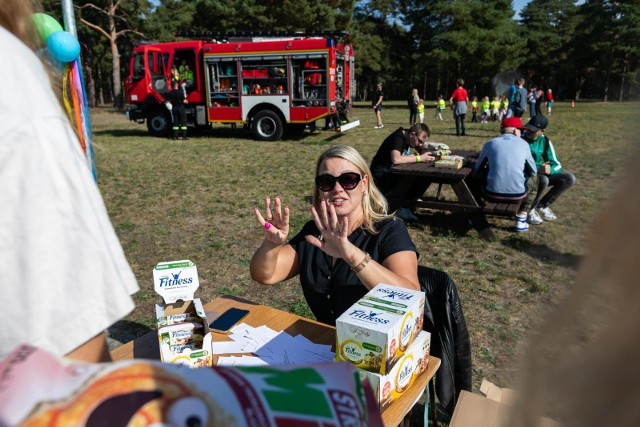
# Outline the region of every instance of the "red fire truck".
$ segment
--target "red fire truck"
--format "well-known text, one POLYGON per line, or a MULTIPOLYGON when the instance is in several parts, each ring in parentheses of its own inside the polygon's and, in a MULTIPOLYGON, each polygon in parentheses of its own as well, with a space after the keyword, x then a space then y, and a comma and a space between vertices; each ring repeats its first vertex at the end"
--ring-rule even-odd
MULTIPOLYGON (((216 41, 222 34, 209 32, 202 34, 189 34, 190 41, 140 44, 134 49, 130 59, 128 75, 125 80, 126 97, 130 105, 127 114, 128 118, 141 123, 145 121, 151 134, 157 136, 168 135, 171 127, 171 115, 164 103, 164 96, 170 89, 172 68, 191 68, 194 80, 183 85, 187 96, 187 117, 190 127, 210 126, 214 123, 241 125, 250 129, 258 140, 274 140, 282 138, 285 129, 290 135, 300 134, 306 126, 315 127, 315 121, 324 118, 338 130, 347 122, 346 113, 355 96, 354 53, 351 45, 339 42, 344 33, 303 33, 293 35, 246 33, 224 34, 224 41, 216 41)), ((343 127, 354 127, 355 122, 343 127)))

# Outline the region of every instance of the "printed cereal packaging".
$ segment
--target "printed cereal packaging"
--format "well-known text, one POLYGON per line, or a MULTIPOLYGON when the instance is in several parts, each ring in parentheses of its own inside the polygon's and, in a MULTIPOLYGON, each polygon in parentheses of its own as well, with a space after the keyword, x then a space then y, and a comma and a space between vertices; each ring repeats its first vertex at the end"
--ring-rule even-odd
POLYGON ((193 297, 199 285, 197 270, 195 264, 188 260, 157 263, 153 273, 155 291, 163 297, 164 304, 156 304, 156 313, 161 360, 168 363, 182 364, 191 367, 206 367, 212 365, 211 335, 209 330, 205 312, 201 300, 193 297))
POLYGON ((411 344, 407 350, 393 367, 388 374, 384 375, 359 369, 360 376, 367 379, 372 387, 380 408, 383 408, 403 395, 406 390, 414 383, 415 379, 427 370, 430 352, 430 342, 431 334, 425 331, 420 331, 417 337, 411 344))
POLYGON ((422 328, 425 299, 424 292, 416 291, 385 284, 379 284, 340 316, 336 321, 336 360, 351 362, 361 369, 381 374, 387 374, 407 350, 409 346, 422 328))

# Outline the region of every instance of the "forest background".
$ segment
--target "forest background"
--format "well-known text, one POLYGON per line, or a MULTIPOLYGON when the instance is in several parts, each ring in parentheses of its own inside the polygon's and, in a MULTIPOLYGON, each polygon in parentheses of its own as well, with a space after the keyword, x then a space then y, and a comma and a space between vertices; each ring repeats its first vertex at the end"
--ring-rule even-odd
MULTIPOLYGON (((449 95, 457 78, 463 78, 470 95, 479 97, 500 94, 518 77, 524 77, 528 85, 553 89, 556 100, 596 99, 606 101, 636 100, 640 98, 640 43, 640 0, 613 1, 609 0, 530 0, 516 18, 512 0, 125 0, 73 0, 85 77, 91 106, 110 105, 121 108, 125 102, 122 79, 133 45, 145 41, 175 41, 177 31, 285 31, 340 30, 347 31, 356 56, 357 100, 366 100, 376 82, 384 82, 386 99, 403 99, 416 87, 424 99, 436 99, 439 94, 449 95)), ((62 21, 60 1, 43 0, 44 11, 62 21)))

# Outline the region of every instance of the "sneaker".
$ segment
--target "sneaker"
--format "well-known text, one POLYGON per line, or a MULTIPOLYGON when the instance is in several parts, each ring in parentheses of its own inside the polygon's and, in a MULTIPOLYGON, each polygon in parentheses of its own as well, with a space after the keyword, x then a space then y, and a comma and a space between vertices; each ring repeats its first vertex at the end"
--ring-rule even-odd
POLYGON ((523 232, 528 230, 529 226, 527 222, 527 214, 517 214, 516 216, 516 220, 514 228, 516 232, 523 232))
POLYGON ((403 221, 407 223, 412 222, 418 222, 418 218, 412 213, 410 209, 402 207, 397 210, 396 215, 399 218, 403 220, 403 221))
POLYGON ((527 222, 530 224, 534 225, 538 225, 543 223, 543 220, 535 209, 532 209, 529 213, 527 217, 527 222))
POLYGON ((557 220, 557 217, 549 207, 542 207, 538 209, 542 213, 542 217, 546 220, 551 221, 557 220))
POLYGON ((381 127, 381 125, 376 125, 375 124, 374 129, 380 129, 381 127))

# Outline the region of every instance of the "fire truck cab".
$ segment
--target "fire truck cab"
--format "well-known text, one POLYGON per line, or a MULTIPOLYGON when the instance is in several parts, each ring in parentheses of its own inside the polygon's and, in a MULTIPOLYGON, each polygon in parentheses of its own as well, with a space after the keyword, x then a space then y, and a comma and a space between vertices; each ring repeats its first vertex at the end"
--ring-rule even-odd
MULTIPOLYGON (((130 120, 145 122, 151 134, 157 136, 168 135, 171 128, 172 115, 165 105, 165 97, 170 89, 171 80, 177 75, 187 99, 187 118, 189 126, 203 127, 218 123, 241 125, 251 130, 255 138, 261 140, 276 140, 281 138, 286 130, 291 135, 301 134, 307 125, 314 126, 317 119, 326 119, 328 125, 339 131, 348 120, 346 113, 352 103, 355 93, 354 54, 350 44, 338 44, 336 38, 325 33, 321 36, 307 35, 258 37, 238 33, 223 42, 198 40, 138 45, 133 51, 125 84, 127 99, 130 105, 127 114, 130 120), (184 75, 193 77, 185 80, 184 75)), ((214 33, 206 33, 204 38, 208 38, 214 33)))

